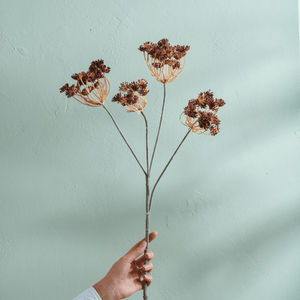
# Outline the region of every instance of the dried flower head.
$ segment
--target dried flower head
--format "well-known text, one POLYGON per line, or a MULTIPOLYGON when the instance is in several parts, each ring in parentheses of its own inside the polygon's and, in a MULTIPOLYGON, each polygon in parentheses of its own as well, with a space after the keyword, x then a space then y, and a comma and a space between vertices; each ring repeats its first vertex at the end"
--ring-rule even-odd
POLYGON ((61 93, 64 92, 68 98, 73 97, 79 102, 86 105, 94 107, 104 105, 107 95, 109 94, 110 86, 109 82, 105 76, 105 73, 110 73, 110 68, 105 65, 103 60, 96 60, 91 63, 88 71, 86 72, 76 73, 71 76, 72 79, 76 80, 77 83, 70 86, 67 82, 60 90, 61 93))
POLYGON ((147 42, 140 46, 138 49, 144 53, 144 57, 152 76, 160 82, 165 84, 174 81, 177 77, 182 71, 185 65, 186 59, 186 53, 190 48, 190 46, 171 46, 168 39, 162 39, 156 44, 149 42, 147 42))
POLYGON ((134 81, 130 83, 126 82, 122 83, 121 84, 119 88, 120 93, 117 94, 113 97, 112 102, 117 102, 121 104, 125 108, 127 112, 136 112, 140 114, 147 103, 145 96, 147 95, 149 91, 147 87, 148 82, 144 79, 139 79, 138 81, 134 81))
POLYGON ((219 131, 220 120, 218 119, 217 114, 219 108, 225 105, 225 101, 222 99, 213 98, 213 94, 210 90, 203 93, 200 93, 196 99, 189 100, 187 107, 185 107, 183 112, 180 117, 181 123, 190 128, 194 132, 198 134, 202 134, 211 135, 215 136, 219 131), (181 119, 184 114, 186 118, 184 122, 181 119))

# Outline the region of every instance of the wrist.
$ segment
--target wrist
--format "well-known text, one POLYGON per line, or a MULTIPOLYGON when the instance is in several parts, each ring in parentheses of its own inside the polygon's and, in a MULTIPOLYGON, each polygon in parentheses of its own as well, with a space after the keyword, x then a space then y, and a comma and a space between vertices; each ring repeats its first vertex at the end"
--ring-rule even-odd
POLYGON ((111 282, 107 282, 107 281, 104 276, 104 278, 103 279, 96 283, 93 287, 99 295, 102 300, 119 300, 122 298, 118 298, 111 282))

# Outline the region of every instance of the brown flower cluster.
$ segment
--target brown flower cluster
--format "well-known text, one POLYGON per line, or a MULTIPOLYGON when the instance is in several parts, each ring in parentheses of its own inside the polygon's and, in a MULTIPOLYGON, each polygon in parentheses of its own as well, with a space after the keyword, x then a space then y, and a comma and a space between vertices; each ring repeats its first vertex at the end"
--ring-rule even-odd
POLYGON ((72 97, 81 103, 90 106, 99 106, 103 105, 109 92, 110 88, 109 82, 105 76, 105 73, 110 73, 110 68, 105 65, 103 60, 96 60, 91 63, 88 71, 86 72, 76 73, 71 76, 72 79, 76 80, 77 83, 70 86, 67 82, 63 87, 60 88, 60 93, 64 92, 68 98, 72 97))
POLYGON ((186 54, 190 47, 191 46, 181 46, 179 45, 175 46, 171 46, 168 39, 162 39, 156 44, 150 42, 146 42, 138 48, 138 49, 144 53, 144 57, 148 67, 153 77, 159 81, 165 84, 174 81, 177 77, 182 71, 184 67, 186 59, 186 54))
POLYGON ((134 112, 141 113, 144 107, 146 106, 147 102, 145 97, 148 93, 149 91, 147 87, 148 83, 145 79, 139 79, 138 81, 134 81, 130 83, 126 82, 122 83, 121 84, 119 88, 120 93, 117 94, 113 97, 112 102, 116 102, 121 104, 125 108, 127 112, 134 112))
POLYGON ((203 93, 200 93, 196 99, 189 100, 187 107, 184 108, 184 112, 182 113, 180 119, 184 114, 186 117, 185 123, 181 121, 184 125, 188 127, 194 132, 198 134, 202 134, 202 133, 215 136, 219 131, 220 120, 218 119, 217 114, 219 108, 225 105, 225 100, 221 99, 214 98, 213 94, 210 90, 203 93))

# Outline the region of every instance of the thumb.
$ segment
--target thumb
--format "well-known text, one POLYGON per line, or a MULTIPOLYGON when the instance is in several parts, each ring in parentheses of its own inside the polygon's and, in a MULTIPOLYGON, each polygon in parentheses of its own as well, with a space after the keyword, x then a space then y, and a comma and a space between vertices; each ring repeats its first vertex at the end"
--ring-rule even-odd
POLYGON ((125 259, 129 262, 131 262, 141 255, 144 251, 146 249, 147 243, 145 240, 142 240, 139 244, 129 250, 124 256, 125 259))

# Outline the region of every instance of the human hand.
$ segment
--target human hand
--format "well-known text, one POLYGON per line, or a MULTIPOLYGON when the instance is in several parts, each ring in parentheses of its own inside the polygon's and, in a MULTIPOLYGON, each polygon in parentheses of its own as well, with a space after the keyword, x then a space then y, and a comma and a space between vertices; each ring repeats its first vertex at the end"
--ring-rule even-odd
MULTIPOLYGON (((105 277, 93 286, 94 288, 100 296, 102 300, 118 300, 129 297, 137 291, 143 289, 142 282, 144 279, 148 286, 150 285, 153 279, 151 275, 141 275, 140 269, 148 273, 152 271, 153 267, 152 263, 149 262, 154 256, 153 252, 150 251, 140 257, 139 256, 143 253, 146 248, 147 244, 144 238, 136 244, 122 257, 114 264, 105 277), (148 263, 144 264, 144 255, 148 261, 148 263)), ((149 234, 149 243, 157 237, 157 232, 153 232, 149 234)))

